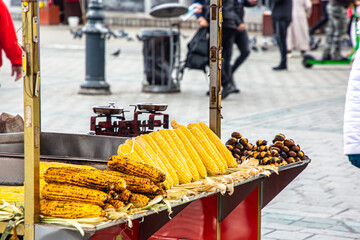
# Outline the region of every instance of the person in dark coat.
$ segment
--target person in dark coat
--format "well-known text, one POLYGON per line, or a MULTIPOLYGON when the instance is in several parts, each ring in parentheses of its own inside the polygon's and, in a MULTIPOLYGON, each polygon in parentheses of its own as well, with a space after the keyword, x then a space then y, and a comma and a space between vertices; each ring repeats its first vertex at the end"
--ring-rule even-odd
MULTIPOLYGON (((235 33, 237 29, 240 29, 241 22, 238 13, 239 5, 238 0, 227 0, 223 2, 223 6, 222 11, 223 15, 222 32, 222 45, 223 49, 222 56, 223 58, 221 75, 222 95, 222 99, 226 99, 228 95, 237 91, 235 86, 233 86, 232 81, 231 65, 232 49, 235 37, 235 33)), ((195 0, 194 2, 202 5, 202 9, 201 13, 197 15, 198 20, 201 27, 208 27, 210 20, 210 0, 195 0)))
POLYGON ((252 7, 256 5, 258 1, 256 0, 237 0, 239 4, 238 17, 239 15, 240 22, 240 26, 235 33, 235 37, 234 42, 237 47, 239 50, 240 54, 235 60, 231 67, 231 72, 232 76, 231 80, 233 85, 236 89, 235 92, 240 92, 240 91, 236 86, 233 76, 234 73, 247 58, 250 54, 249 40, 247 31, 245 27, 244 18, 245 13, 244 8, 245 7, 252 7))
POLYGON ((272 69, 274 70, 287 70, 287 48, 286 41, 287 31, 288 27, 291 22, 292 18, 292 0, 269 0, 270 8, 272 12, 272 19, 275 36, 276 40, 278 44, 281 56, 280 64, 272 69))

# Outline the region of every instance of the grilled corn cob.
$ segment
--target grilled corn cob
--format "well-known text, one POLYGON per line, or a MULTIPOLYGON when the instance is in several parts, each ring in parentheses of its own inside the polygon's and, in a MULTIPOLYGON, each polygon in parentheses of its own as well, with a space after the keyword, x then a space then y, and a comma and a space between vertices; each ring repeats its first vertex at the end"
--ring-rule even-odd
POLYGON ((236 168, 237 166, 236 160, 235 159, 232 155, 231 153, 221 141, 221 140, 205 123, 201 122, 198 123, 198 124, 207 135, 212 142, 216 145, 216 147, 226 161, 228 167, 231 168, 236 168))
POLYGON ((130 202, 134 204, 134 206, 139 208, 142 207, 146 206, 150 200, 148 197, 142 194, 132 193, 132 199, 131 197, 130 202))
POLYGON ((116 155, 112 156, 107 165, 108 165, 109 169, 132 175, 136 175, 135 176, 148 178, 152 181, 156 183, 157 182, 163 182, 167 179, 166 178, 165 174, 160 170, 156 168, 149 166, 149 165, 137 162, 129 158, 125 157, 115 156, 116 155))
POLYGON ((144 134, 146 135, 142 135, 142 139, 149 145, 154 152, 160 159, 163 164, 164 164, 168 171, 171 176, 173 183, 173 185, 175 185, 179 184, 179 180, 175 170, 172 166, 167 157, 160 147, 158 146, 156 142, 149 134, 144 134))
POLYGON ((186 163, 184 160, 176 156, 174 152, 172 150, 170 146, 163 137, 161 133, 158 131, 154 132, 153 132, 149 135, 156 141, 158 145, 163 151, 168 158, 176 173, 179 179, 179 183, 182 184, 191 182, 192 178, 192 176, 186 163))
POLYGON ((184 134, 188 139, 196 150, 200 157, 209 175, 218 175, 223 173, 219 168, 214 160, 200 143, 196 137, 192 134, 190 130, 183 125, 179 125, 176 129, 184 133, 184 134))
POLYGON ((79 186, 92 188, 105 191, 110 190, 122 191, 126 188, 126 184, 125 180, 119 177, 106 175, 103 171, 97 170, 98 169, 91 170, 69 167, 49 167, 44 175, 46 182, 51 183, 62 183, 73 184, 79 186))
POLYGON ((114 198, 114 200, 118 200, 122 201, 126 203, 130 201, 132 197, 132 193, 128 190, 126 189, 121 192, 119 193, 118 194, 117 198, 114 198))
POLYGON ((204 148, 214 160, 215 163, 218 167, 221 173, 225 173, 226 166, 223 163, 220 159, 219 155, 217 152, 217 150, 215 151, 214 147, 213 147, 201 130, 196 127, 194 127, 190 129, 191 133, 197 138, 204 148))
POLYGON ((79 165, 63 163, 55 162, 40 162, 40 179, 43 179, 44 176, 43 176, 48 168, 53 167, 72 167, 76 168, 87 169, 91 170, 96 168, 90 166, 84 165, 79 165))
POLYGON ((206 168, 202 162, 200 157, 189 140, 185 135, 180 129, 175 129, 174 132, 179 138, 182 142, 187 152, 191 158, 196 167, 197 170, 199 174, 200 178, 205 178, 207 174, 206 168))
POLYGON ((155 164, 159 167, 156 168, 158 168, 164 172, 166 176, 166 180, 164 183, 168 190, 174 183, 172 177, 164 163, 161 160, 159 156, 155 154, 155 153, 149 144, 144 140, 142 136, 138 137, 136 137, 135 140, 142 148, 152 160, 154 164, 155 164))
POLYGON ((160 131, 165 131, 167 134, 167 139, 170 143, 172 141, 174 145, 173 145, 175 150, 176 148, 184 158, 189 169, 192 175, 194 181, 200 179, 200 176, 194 163, 189 155, 186 150, 181 140, 174 131, 175 130, 162 130, 160 131))
POLYGON ((153 184, 145 184, 141 185, 131 185, 126 188, 132 192, 139 193, 145 193, 159 195, 161 193, 161 189, 157 186, 153 184))
POLYGON ((123 202, 119 200, 112 200, 111 199, 110 204, 116 208, 114 209, 119 209, 125 206, 124 202, 123 202))
POLYGON ((72 219, 81 218, 86 218, 101 217, 106 215, 102 208, 97 205, 85 203, 81 203, 72 201, 52 201, 44 200, 40 202, 40 211, 42 215, 48 216, 66 218, 72 219))
POLYGON ((110 201, 110 196, 106 193, 99 190, 91 189, 83 187, 79 187, 74 185, 64 184, 48 183, 50 184, 45 185, 42 190, 42 197, 47 200, 66 201, 73 201, 90 203, 96 205, 103 206, 110 201))
POLYGON ((154 183, 150 180, 151 179, 140 177, 135 176, 127 174, 126 174, 116 171, 109 170, 105 170, 104 173, 109 175, 111 176, 115 176, 120 177, 125 180, 127 189, 129 185, 141 185, 146 184, 150 185, 154 183))

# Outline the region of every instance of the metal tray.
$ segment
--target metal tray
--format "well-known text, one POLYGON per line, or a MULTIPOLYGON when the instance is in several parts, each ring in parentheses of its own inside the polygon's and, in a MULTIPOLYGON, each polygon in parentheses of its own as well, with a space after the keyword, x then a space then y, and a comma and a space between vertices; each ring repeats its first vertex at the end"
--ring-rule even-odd
POLYGON ((122 108, 116 108, 105 106, 97 106, 93 107, 93 109, 94 113, 99 114, 111 115, 112 114, 120 114, 124 112, 124 109, 122 108))
POLYGON ((136 105, 139 110, 154 111, 165 111, 167 109, 168 105, 166 104, 161 104, 145 103, 140 103, 136 104, 136 105))

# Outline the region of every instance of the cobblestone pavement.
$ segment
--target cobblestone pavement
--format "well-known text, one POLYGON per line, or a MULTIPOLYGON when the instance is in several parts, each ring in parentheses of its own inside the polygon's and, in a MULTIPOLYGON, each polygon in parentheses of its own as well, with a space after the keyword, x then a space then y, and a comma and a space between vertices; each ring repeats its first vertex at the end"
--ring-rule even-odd
MULTIPOLYGON (((304 69, 301 64, 300 54, 295 52, 293 58, 289 59, 289 71, 274 72, 270 69, 279 63, 279 52, 274 46, 267 51, 253 51, 248 59, 236 73, 235 80, 241 90, 241 94, 233 94, 223 101, 222 139, 225 141, 234 130, 239 131, 253 143, 258 139, 272 140, 275 134, 282 133, 295 140, 312 160, 308 167, 269 204, 262 211, 262 239, 267 240, 283 239, 338 240, 360 239, 360 191, 359 184, 360 170, 350 165, 343 153, 342 129, 344 100, 350 65, 315 66, 311 69, 304 69)), ((41 56, 42 90, 41 112, 42 116, 42 130, 78 133, 85 133, 89 131, 89 119, 93 115, 91 107, 95 105, 104 105, 113 100, 119 106, 132 110, 128 105, 141 102, 169 103, 168 112, 172 118, 183 124, 196 121, 208 122, 208 99, 205 95, 207 84, 206 75, 200 71, 186 70, 181 85, 181 93, 171 94, 153 94, 140 92, 143 66, 142 43, 135 38, 141 29, 129 28, 125 30, 136 40, 112 39, 106 42, 106 80, 111 86, 112 96, 86 96, 78 94, 79 87, 85 76, 84 39, 73 39, 67 26, 41 26, 41 56), (121 48, 120 57, 114 57, 110 54, 121 48)), ((0 111, 23 115, 22 83, 11 81, 9 63, 5 59, 5 64, 0 73, 0 111)), ((186 44, 194 33, 191 29, 181 31, 187 38, 182 38, 182 59, 186 52, 186 44)), ((314 57, 320 57, 321 51, 314 51, 314 57)), ((258 42, 261 42, 261 36, 257 36, 258 42)))

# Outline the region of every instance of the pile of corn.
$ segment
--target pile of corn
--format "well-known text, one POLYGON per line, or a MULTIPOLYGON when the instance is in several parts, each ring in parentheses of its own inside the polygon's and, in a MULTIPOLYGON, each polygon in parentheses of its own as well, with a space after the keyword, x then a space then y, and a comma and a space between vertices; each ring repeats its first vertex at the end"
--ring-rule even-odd
POLYGON ((44 174, 44 178, 47 184, 42 188, 41 193, 43 199, 40 203, 40 212, 45 216, 68 218, 85 218, 102 217, 107 215, 105 210, 118 210, 125 207, 128 202, 132 206, 140 208, 146 206, 151 198, 164 193, 164 188, 163 183, 167 177, 159 170, 145 164, 139 163, 126 158, 114 156, 108 161, 109 170, 88 169, 70 166, 62 167, 49 167, 44 174))
POLYGON ((147 164, 164 172, 166 176, 166 180, 164 183, 166 190, 175 185, 184 184, 203 179, 208 175, 220 175, 224 174, 227 168, 236 168, 237 164, 235 159, 231 153, 211 129, 209 129, 203 122, 189 124, 187 127, 183 125, 179 125, 176 121, 172 120, 171 124, 174 130, 162 130, 139 136, 131 140, 128 140, 123 144, 119 146, 117 158, 128 158, 140 163, 147 164))
MULTIPOLYGON (((9 203, 23 203, 24 201, 24 186, 0 186, 0 203, 4 200, 9 203)), ((44 174, 49 167, 63 167, 70 166, 79 168, 90 169, 96 169, 90 166, 69 164, 54 162, 40 162, 40 180, 39 185, 40 183, 40 190, 44 187, 46 183, 44 179, 44 174)), ((40 198, 42 198, 41 195, 40 198)))

